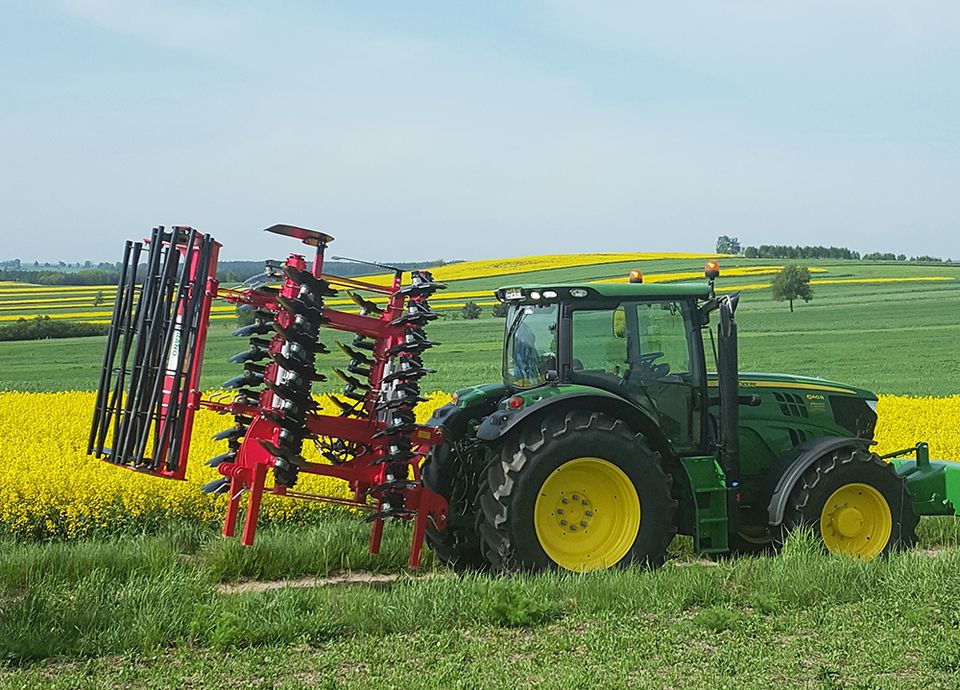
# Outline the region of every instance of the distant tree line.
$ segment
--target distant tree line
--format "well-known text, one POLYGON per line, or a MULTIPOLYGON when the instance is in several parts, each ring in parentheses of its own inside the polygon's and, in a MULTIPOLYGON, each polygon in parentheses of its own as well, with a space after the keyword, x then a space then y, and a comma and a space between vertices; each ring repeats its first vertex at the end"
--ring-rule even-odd
POLYGON ((861 258, 859 253, 848 248, 842 247, 769 245, 744 247, 743 256, 747 258, 780 259, 846 259, 857 260, 861 258))
POLYGON ((908 258, 905 254, 896 254, 888 252, 874 252, 862 255, 858 252, 845 247, 770 245, 749 246, 743 247, 737 237, 722 235, 717 238, 716 250, 718 254, 730 254, 749 258, 772 259, 844 259, 851 260, 917 262, 952 263, 951 259, 922 255, 908 258))
MULTIPOLYGON (((120 266, 106 263, 99 264, 97 268, 80 268, 80 270, 61 270, 42 268, 25 268, 19 259, 9 261, 0 261, 0 281, 13 281, 44 285, 80 286, 85 285, 115 285, 120 279, 120 266)), ((218 279, 224 283, 239 283, 264 271, 264 263, 260 261, 225 261, 218 264, 218 279)), ((379 271, 375 267, 349 262, 327 261, 324 265, 325 272, 346 277, 354 277, 379 271)), ((429 266, 439 266, 458 262, 452 261, 427 261, 425 262, 402 262, 390 264, 404 270, 409 270, 429 266)), ((141 264, 138 270, 145 271, 145 265, 141 264)), ((93 265, 88 260, 84 265, 93 265)))
POLYGON ((81 322, 54 320, 44 315, 38 315, 29 319, 21 317, 17 321, 0 325, 0 341, 17 341, 104 335, 108 329, 108 325, 85 322, 81 322))
POLYGON ((25 270, 1 269, 0 274, 0 281, 14 281, 45 285, 115 285, 119 279, 119 271, 115 269, 105 270, 95 269, 70 272, 45 270, 25 270))

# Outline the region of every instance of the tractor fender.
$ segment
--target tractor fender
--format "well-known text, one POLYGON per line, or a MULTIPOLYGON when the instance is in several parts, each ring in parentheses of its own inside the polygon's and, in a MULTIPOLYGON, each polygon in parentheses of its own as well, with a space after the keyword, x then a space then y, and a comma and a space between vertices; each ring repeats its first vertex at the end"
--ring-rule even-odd
POLYGON ((632 429, 643 434, 654 448, 672 456, 676 455, 669 440, 663 432, 657 420, 647 411, 617 396, 603 392, 571 392, 548 397, 534 404, 515 411, 498 409, 484 419, 477 432, 477 439, 489 442, 500 439, 523 421, 535 416, 542 416, 549 413, 561 413, 571 409, 586 409, 597 410, 616 418, 624 420, 632 429))
POLYGON ((843 448, 868 448, 877 442, 870 439, 847 437, 826 436, 807 441, 792 449, 782 457, 780 462, 773 464, 771 480, 776 480, 769 503, 769 524, 775 526, 781 524, 790 494, 803 473, 824 455, 843 448))
POLYGON ((467 431, 467 426, 470 420, 487 416, 496 408, 496 400, 490 405, 476 405, 468 407, 461 407, 452 402, 435 409, 431 416, 423 425, 433 427, 442 427, 446 432, 445 436, 449 440, 461 438, 467 431))

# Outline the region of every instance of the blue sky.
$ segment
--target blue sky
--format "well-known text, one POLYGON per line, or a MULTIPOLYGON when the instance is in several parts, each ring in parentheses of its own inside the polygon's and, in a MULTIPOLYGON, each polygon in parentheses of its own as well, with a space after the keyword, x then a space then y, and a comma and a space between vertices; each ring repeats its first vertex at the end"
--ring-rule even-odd
POLYGON ((207 2, 91 0, 0 2, 0 197, 4 240, 0 258, 116 260, 123 240, 158 224, 192 224, 223 241, 225 259, 276 257, 296 248, 259 230, 279 221, 323 229, 336 237, 335 253, 386 259, 465 258, 576 251, 710 250, 718 234, 738 235, 744 243, 812 243, 960 257, 960 6, 954 2, 564 2, 207 2))

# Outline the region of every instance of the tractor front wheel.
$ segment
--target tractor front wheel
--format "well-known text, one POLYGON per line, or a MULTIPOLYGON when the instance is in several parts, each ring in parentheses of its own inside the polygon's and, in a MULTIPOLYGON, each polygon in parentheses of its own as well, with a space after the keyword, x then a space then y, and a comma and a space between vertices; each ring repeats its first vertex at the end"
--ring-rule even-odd
POLYGON ((637 563, 655 568, 663 563, 668 545, 676 532, 674 517, 676 502, 671 496, 671 478, 663 470, 660 454, 652 450, 644 437, 629 430, 625 423, 596 412, 578 411, 527 423, 503 448, 500 462, 492 463, 481 495, 482 521, 480 528, 486 559, 502 572, 529 571, 558 568, 579 572, 637 563))
POLYGON ((844 449, 821 458, 805 472, 791 493, 784 525, 785 534, 800 525, 810 525, 829 553, 850 555, 862 559, 871 559, 899 548, 907 548, 915 544, 918 519, 914 512, 911 497, 902 478, 897 475, 894 468, 875 455, 858 449, 844 449))

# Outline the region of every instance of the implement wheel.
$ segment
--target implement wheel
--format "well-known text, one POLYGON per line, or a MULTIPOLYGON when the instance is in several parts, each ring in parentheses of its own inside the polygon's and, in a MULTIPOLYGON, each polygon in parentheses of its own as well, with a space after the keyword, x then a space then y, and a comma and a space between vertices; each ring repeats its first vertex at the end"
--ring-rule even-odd
POLYGON ((531 421, 505 445, 499 461, 490 466, 481 499, 483 521, 480 526, 486 558, 501 572, 530 571, 557 568, 578 572, 637 564, 657 567, 664 562, 667 547, 675 533, 674 515, 676 503, 671 496, 671 478, 663 471, 660 454, 652 451, 645 439, 629 430, 624 422, 597 413, 571 412, 564 416, 531 421))
POLYGON ((897 475, 893 467, 884 462, 877 456, 859 449, 843 449, 820 459, 806 471, 792 491, 784 526, 786 533, 802 524, 811 526, 829 553, 844 554, 863 559, 871 559, 899 548, 908 548, 915 544, 918 519, 914 512, 911 497, 902 478, 897 475))

